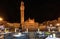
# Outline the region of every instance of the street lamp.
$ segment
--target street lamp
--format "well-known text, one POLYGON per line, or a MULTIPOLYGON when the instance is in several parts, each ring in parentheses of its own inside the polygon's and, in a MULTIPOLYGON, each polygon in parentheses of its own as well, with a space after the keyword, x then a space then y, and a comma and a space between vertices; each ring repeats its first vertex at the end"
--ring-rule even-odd
POLYGON ((60 24, 58 23, 55 25, 59 26, 60 24))
POLYGON ((60 23, 57 23, 56 26, 58 26, 58 30, 60 33, 60 23))
POLYGON ((0 21, 3 21, 3 18, 0 17, 0 21))

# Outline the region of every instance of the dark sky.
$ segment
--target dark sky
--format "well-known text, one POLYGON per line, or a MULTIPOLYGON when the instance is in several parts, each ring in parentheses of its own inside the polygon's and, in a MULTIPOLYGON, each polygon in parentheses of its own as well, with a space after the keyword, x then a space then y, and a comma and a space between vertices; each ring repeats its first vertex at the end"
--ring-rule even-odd
MULTIPOLYGON (((25 6, 25 20, 26 20, 30 17, 32 20, 34 18, 36 22, 42 22, 48 20, 53 20, 59 17, 60 15, 60 1, 54 0, 24 0, 25 6)), ((6 0, 4 1, 0 1, 0 17, 1 15, 4 19, 5 20, 9 21, 10 22, 20 22, 20 15, 19 11, 20 13, 19 8, 21 0, 6 0)))

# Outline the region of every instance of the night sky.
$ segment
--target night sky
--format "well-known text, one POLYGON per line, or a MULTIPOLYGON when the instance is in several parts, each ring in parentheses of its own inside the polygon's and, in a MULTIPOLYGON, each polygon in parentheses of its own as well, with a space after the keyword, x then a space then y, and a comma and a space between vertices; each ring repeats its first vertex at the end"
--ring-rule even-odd
MULTIPOLYGON (((25 6, 25 20, 27 20, 30 16, 31 19, 35 19, 36 22, 41 22, 49 20, 53 20, 59 17, 60 15, 60 1, 54 0, 24 0, 25 6)), ((0 16, 4 18, 4 20, 8 21, 9 22, 20 22, 20 12, 19 8, 21 0, 4 0, 6 1, 3 0, 1 1, 0 2, 0 16)))

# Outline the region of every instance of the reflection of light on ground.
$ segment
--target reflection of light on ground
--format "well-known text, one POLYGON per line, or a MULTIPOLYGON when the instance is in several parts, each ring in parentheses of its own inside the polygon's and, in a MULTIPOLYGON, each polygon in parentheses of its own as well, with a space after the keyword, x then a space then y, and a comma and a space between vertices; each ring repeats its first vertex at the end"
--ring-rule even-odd
POLYGON ((51 35, 50 35, 45 39, 60 39, 60 38, 56 38, 55 34, 51 35))
POLYGON ((19 37, 23 35, 20 33, 12 35, 15 37, 19 37))
POLYGON ((42 34, 41 30, 40 32, 38 32, 36 33, 42 34))
MULTIPOLYGON (((40 32, 33 32, 33 33, 32 32, 28 32, 28 33, 27 32, 23 32, 21 33, 20 31, 19 33, 18 32, 14 34, 13 32, 12 33, 10 33, 9 32, 5 34, 6 37, 9 36, 8 38, 12 37, 14 39, 14 38, 19 38, 20 39, 20 38, 23 38, 26 37, 26 39, 27 39, 28 36, 33 36, 35 38, 35 36, 34 33, 39 33, 39 37, 42 37, 38 39, 41 39, 42 38, 43 39, 44 38, 44 39, 60 39, 59 37, 56 36, 56 37, 53 37, 53 35, 55 36, 55 33, 54 34, 50 34, 48 35, 48 37, 46 37, 47 34, 45 34, 46 32, 42 32, 41 30, 40 32), (28 35, 27 38, 26 35, 28 35), (10 34, 12 34, 10 35, 10 34), (31 35, 31 34, 33 34, 31 35), (9 34, 9 35, 8 35, 9 34), (7 35, 7 36, 6 36, 7 35), (45 38, 46 37, 46 38, 45 38)), ((32 38, 32 37, 29 37, 29 38, 32 38)), ((49 34, 50 32, 48 32, 49 34)), ((1 34, 1 33, 0 34, 1 34)))
POLYGON ((60 39, 60 38, 45 38, 48 39, 60 39))

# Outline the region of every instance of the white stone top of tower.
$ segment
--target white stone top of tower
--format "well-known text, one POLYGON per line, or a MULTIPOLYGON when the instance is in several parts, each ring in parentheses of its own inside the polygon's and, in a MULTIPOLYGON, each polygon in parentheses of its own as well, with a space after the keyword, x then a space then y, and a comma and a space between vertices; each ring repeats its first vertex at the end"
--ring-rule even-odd
POLYGON ((21 3, 20 10, 24 10, 24 2, 22 0, 21 3))
POLYGON ((21 5, 24 5, 24 3, 25 2, 21 1, 21 5))

